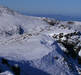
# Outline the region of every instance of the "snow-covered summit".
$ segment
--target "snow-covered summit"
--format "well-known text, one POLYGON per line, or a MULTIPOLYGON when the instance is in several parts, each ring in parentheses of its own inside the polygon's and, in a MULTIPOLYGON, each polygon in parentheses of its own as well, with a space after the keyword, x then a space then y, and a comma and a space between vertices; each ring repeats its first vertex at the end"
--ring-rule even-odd
POLYGON ((14 16, 18 14, 18 13, 8 8, 9 7, 0 6, 0 16, 13 15, 14 16))

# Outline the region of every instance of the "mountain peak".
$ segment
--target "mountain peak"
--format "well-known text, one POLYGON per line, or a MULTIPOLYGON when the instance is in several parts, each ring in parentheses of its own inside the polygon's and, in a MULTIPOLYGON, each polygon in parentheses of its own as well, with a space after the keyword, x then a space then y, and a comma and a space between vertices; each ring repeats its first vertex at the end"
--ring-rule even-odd
POLYGON ((0 16, 3 15, 16 15, 18 13, 14 11, 7 7, 3 6, 0 5, 0 16))

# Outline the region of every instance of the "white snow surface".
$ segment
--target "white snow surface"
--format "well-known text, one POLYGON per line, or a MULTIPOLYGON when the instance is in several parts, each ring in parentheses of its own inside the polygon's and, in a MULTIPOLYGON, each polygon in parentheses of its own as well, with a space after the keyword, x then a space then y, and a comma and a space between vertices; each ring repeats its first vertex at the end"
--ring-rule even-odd
MULTIPOLYGON (((3 8, 5 7, 0 7, 0 9, 4 15, 3 16, 0 12, 0 57, 3 57, 9 60, 20 61, 24 60, 25 61, 33 61, 33 64, 31 63, 32 66, 36 66, 35 67, 45 71, 46 72, 51 74, 52 75, 72 75, 72 73, 70 73, 69 69, 66 62, 65 64, 63 61, 64 57, 63 59, 64 54, 60 51, 61 49, 61 48, 58 44, 52 37, 55 33, 56 34, 62 33, 66 34, 74 32, 77 29, 81 30, 79 28, 81 26, 81 23, 79 22, 75 22, 75 24, 76 27, 72 26, 74 27, 70 30, 68 28, 64 29, 60 28, 57 26, 51 26, 47 23, 40 17, 24 16, 15 12, 15 13, 13 16, 10 10, 7 12, 8 11, 3 8), (20 26, 23 30, 24 31, 22 35, 19 34, 18 27, 20 26), (57 56, 59 58, 58 60, 54 60, 53 64, 52 62, 53 58, 57 56), (43 58, 45 58, 45 60, 44 62, 43 58), (43 64, 41 61, 43 60, 43 64), (76 25, 80 26, 78 27, 76 25)), ((62 22, 61 24, 60 22, 60 26, 62 24, 66 24, 67 27, 67 22, 62 22)), ((71 25, 68 26, 71 27, 71 25)), ((64 37, 63 40, 65 39, 64 37)), ((81 54, 80 52, 79 54, 81 54)), ((3 73, 2 75, 4 75, 3 73)))
POLYGON ((0 52, 0 56, 4 56, 9 58, 9 56, 12 60, 12 58, 16 60, 23 60, 24 57, 24 60, 28 60, 37 59, 43 57, 45 55, 46 55, 54 49, 51 47, 52 42, 53 43, 53 39, 51 42, 51 38, 50 40, 49 37, 45 36, 37 36, 35 37, 31 37, 30 39, 26 39, 21 41, 19 40, 20 41, 15 41, 14 43, 14 41, 11 43, 4 45, 0 46, 0 50, 1 48, 0 52))
POLYGON ((15 75, 11 73, 12 72, 6 71, 2 73, 0 73, 0 75, 15 75))

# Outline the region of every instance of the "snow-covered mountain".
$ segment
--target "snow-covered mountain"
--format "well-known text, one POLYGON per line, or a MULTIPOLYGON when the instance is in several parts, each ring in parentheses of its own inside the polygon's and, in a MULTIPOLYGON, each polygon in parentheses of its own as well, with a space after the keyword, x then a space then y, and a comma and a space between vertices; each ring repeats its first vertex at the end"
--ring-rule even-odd
POLYGON ((58 21, 54 19, 51 18, 39 17, 25 16, 10 9, 2 6, 0 6, 0 75, 80 75, 81 73, 81 61, 80 63, 81 57, 81 22, 73 21, 75 22, 67 21, 58 21))

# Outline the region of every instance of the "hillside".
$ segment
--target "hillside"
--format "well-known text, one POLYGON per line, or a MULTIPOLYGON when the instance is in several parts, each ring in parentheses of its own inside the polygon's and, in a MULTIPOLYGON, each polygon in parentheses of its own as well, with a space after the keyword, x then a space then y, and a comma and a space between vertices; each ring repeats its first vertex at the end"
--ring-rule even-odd
POLYGON ((0 75, 80 75, 81 73, 81 35, 81 22, 73 21, 60 21, 50 18, 41 17, 25 16, 10 9, 2 6, 0 6, 0 75))

